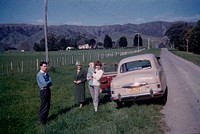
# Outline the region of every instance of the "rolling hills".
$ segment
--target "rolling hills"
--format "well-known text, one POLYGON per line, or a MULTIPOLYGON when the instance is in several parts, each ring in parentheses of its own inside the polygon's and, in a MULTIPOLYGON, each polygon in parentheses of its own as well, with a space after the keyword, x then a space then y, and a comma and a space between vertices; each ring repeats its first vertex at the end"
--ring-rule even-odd
MULTIPOLYGON (((167 28, 168 28, 174 23, 159 21, 155 21, 157 22, 151 22, 139 24, 133 24, 115 25, 93 26, 87 26, 65 25, 59 25, 53 26, 55 25, 48 26, 48 33, 52 33, 56 35, 57 36, 61 35, 67 37, 65 38, 76 36, 74 35, 80 34, 84 34, 88 36, 86 37, 93 38, 98 42, 98 41, 103 42, 103 40, 105 36, 105 34, 107 34, 111 37, 113 41, 117 41, 122 36, 126 36, 128 41, 128 46, 132 45, 133 39, 135 35, 135 34, 140 33, 143 39, 144 39, 144 43, 147 43, 147 39, 149 39, 153 42, 154 41, 158 43, 162 42, 162 39, 167 28)), ((22 24, 0 24, 0 49, 2 50, 9 47, 13 47, 18 49, 20 50, 21 49, 32 50, 33 46, 35 42, 39 42, 43 37, 44 39, 43 27, 42 25, 22 24)))

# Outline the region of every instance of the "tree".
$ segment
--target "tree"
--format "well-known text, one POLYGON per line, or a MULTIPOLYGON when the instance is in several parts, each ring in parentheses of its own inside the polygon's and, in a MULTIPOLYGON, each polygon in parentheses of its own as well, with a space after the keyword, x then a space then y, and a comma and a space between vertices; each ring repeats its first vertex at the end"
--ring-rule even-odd
POLYGON ((77 50, 78 46, 78 41, 82 39, 81 35, 79 34, 70 38, 70 46, 76 48, 77 50))
POLYGON ((119 40, 119 46, 122 47, 127 47, 128 41, 127 43, 127 38, 124 36, 122 36, 119 40))
POLYGON ((196 25, 192 28, 191 33, 189 35, 189 48, 194 52, 192 53, 199 54, 200 54, 200 20, 199 20, 196 25))
MULTIPOLYGON (((180 51, 187 51, 187 41, 189 38, 190 32, 192 27, 187 26, 187 28, 186 26, 180 34, 179 39, 179 46, 178 47, 180 51)), ((191 49, 188 51, 193 51, 191 49)))
POLYGON ((104 48, 109 49, 107 48, 112 48, 112 40, 110 36, 106 34, 104 40, 104 48))
POLYGON ((82 37, 81 39, 77 41, 77 46, 86 44, 85 41, 84 37, 83 39, 82 37))
POLYGON ((98 48, 103 46, 103 44, 104 43, 100 42, 95 43, 98 45, 96 47, 98 48))
POLYGON ((40 48, 38 43, 35 43, 33 47, 33 50, 38 51, 40 51, 40 48))
POLYGON ((141 38, 140 34, 136 34, 134 38, 134 39, 133 43, 134 42, 133 46, 136 47, 138 47, 138 37, 139 39, 139 46, 143 46, 142 38, 141 38))
POLYGON ((39 43, 35 43, 33 47, 33 50, 38 51, 45 51, 45 39, 43 39, 39 41, 41 42, 39 43))
POLYGON ((183 47, 179 44, 181 44, 181 33, 182 35, 184 31, 187 26, 188 26, 187 23, 179 22, 178 22, 174 24, 168 29, 167 30, 165 33, 165 35, 169 37, 171 45, 172 44, 174 44, 175 48, 178 48, 179 50, 183 47))
MULTIPOLYGON (((49 34, 48 37, 48 50, 51 51, 57 51, 58 50, 58 46, 57 39, 56 40, 55 35, 51 34, 49 34)), ((45 38, 41 39, 39 44, 37 43, 34 44, 33 49, 33 50, 38 51, 45 51, 45 39, 43 39, 45 38)))
POLYGON ((22 42, 21 44, 20 42, 19 49, 22 50, 26 50, 26 51, 30 50, 30 46, 28 42, 22 42))
POLYGON ((49 51, 57 51, 59 49, 58 45, 57 40, 54 34, 49 34, 48 37, 48 43, 49 51))
POLYGON ((64 50, 65 50, 68 46, 67 42, 65 38, 63 38, 59 41, 58 45, 59 49, 64 50))
POLYGON ((89 46, 93 49, 95 47, 96 41, 94 39, 90 39, 88 45, 89 43, 89 46))

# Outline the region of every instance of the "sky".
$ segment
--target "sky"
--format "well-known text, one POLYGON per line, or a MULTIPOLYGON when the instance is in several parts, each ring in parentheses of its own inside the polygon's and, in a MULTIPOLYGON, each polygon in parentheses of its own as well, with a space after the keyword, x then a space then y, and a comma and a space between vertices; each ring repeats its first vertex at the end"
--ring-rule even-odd
MULTIPOLYGON (((61 25, 65 24, 72 25, 98 26, 104 25, 125 24, 130 23, 134 24, 138 24, 155 21, 165 21, 169 22, 180 21, 195 22, 200 20, 200 0, 47 0, 47 25, 61 25)), ((44 16, 44 0, 0 0, 0 24, 18 24, 22 23, 29 24, 43 24, 44 16)))

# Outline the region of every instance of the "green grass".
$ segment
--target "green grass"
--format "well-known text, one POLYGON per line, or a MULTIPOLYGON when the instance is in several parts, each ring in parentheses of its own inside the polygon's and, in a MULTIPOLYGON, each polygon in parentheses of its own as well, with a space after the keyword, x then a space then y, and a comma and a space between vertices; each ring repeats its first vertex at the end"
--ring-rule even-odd
MULTIPOLYGON (((21 75, 14 74, 10 76, 4 76, 0 77, 0 129, 0 133, 13 133, 17 134, 42 133, 54 133, 77 134, 94 134, 92 133, 101 134, 105 133, 112 134, 120 134, 124 133, 131 134, 142 134, 163 133, 162 123, 162 115, 160 112, 163 106, 155 105, 137 105, 137 104, 125 107, 120 109, 116 109, 116 104, 110 101, 106 95, 107 94, 101 94, 101 101, 98 113, 94 111, 91 99, 87 88, 86 92, 87 102, 82 109, 80 109, 74 105, 73 96, 74 87, 72 81, 72 75, 74 71, 74 65, 69 65, 62 67, 56 67, 56 72, 50 72, 50 76, 52 77, 53 81, 53 85, 51 89, 52 93, 51 103, 51 107, 49 115, 49 120, 46 126, 41 126, 38 121, 39 99, 39 90, 37 86, 36 79, 36 72, 25 73, 21 75)), ((101 62, 117 62, 124 57, 117 57, 105 59, 101 62)), ((159 50, 146 50, 141 53, 154 53, 158 56, 160 52, 159 50)), ((86 62, 82 65, 86 70, 87 64, 86 62)))
POLYGON ((200 66, 200 55, 195 54, 191 53, 184 52, 182 51, 170 50, 170 52, 174 53, 174 54, 187 60, 192 62, 197 65, 200 66))

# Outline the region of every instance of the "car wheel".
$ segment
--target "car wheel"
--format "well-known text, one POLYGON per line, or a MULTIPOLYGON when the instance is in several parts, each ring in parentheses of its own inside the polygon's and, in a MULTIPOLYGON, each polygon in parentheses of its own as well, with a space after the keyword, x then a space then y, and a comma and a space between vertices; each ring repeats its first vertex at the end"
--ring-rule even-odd
POLYGON ((168 89, 167 86, 164 94, 160 99, 159 97, 159 100, 160 104, 164 106, 166 105, 168 93, 168 89))
POLYGON ((117 110, 118 109, 123 107, 123 102, 119 101, 116 102, 117 106, 117 110))

